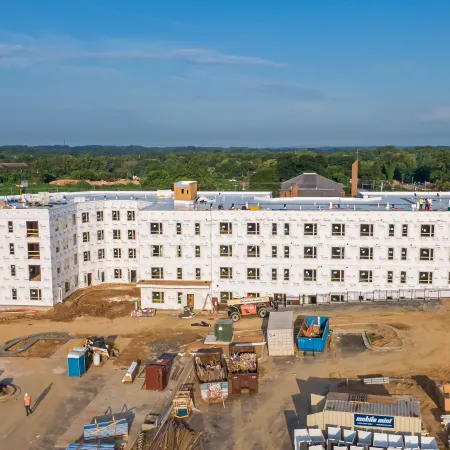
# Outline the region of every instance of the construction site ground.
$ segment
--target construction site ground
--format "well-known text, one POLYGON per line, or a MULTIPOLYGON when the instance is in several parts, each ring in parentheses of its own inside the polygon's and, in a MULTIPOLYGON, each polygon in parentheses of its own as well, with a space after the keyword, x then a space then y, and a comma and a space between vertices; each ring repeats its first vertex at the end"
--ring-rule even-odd
MULTIPOLYGON (((450 341, 450 300, 439 302, 416 302, 372 304, 308 306, 296 311, 297 315, 329 315, 331 325, 331 339, 325 355, 286 357, 265 357, 260 364, 260 385, 258 395, 229 396, 224 405, 206 405, 196 396, 196 406, 200 411, 189 420, 193 428, 205 431, 207 448, 216 449, 244 448, 259 449, 290 449, 293 428, 305 426, 312 393, 326 393, 332 383, 341 379, 380 375, 394 377, 401 380, 383 387, 386 393, 409 393, 421 401, 423 424, 433 436, 445 440, 438 418, 440 414, 434 395, 433 382, 450 381, 449 352, 444 343, 450 341), (366 329, 370 335, 374 350, 366 349, 359 333, 366 329), (354 334, 337 334, 343 331, 354 334)), ((14 384, 18 388, 15 396, 0 400, 0 439, 4 450, 28 449, 53 450, 73 425, 105 413, 107 406, 119 407, 123 401, 128 409, 141 407, 139 419, 135 418, 136 426, 152 400, 143 396, 127 394, 120 380, 131 362, 138 358, 145 362, 150 355, 157 356, 162 353, 183 351, 201 346, 201 341, 213 328, 192 327, 191 323, 202 320, 212 324, 220 315, 198 313, 192 320, 178 319, 178 311, 159 311, 153 318, 131 318, 125 297, 104 306, 105 317, 80 309, 80 300, 91 301, 88 295, 71 300, 78 312, 74 315, 69 311, 70 319, 55 320, 56 309, 24 316, 17 313, 0 313, 0 344, 17 337, 36 333, 68 332, 78 336, 97 335, 113 338, 121 352, 117 360, 108 362, 101 367, 93 367, 80 379, 67 377, 67 353, 75 341, 61 344, 58 348, 44 348, 41 356, 38 350, 24 357, 0 357, 0 381, 14 384), (22 401, 26 391, 37 405, 31 417, 26 417, 22 401), (117 304, 122 301, 124 309, 117 315, 117 304), (109 314, 109 308, 114 308, 114 314, 109 314)), ((235 324, 236 333, 261 330, 267 322, 252 316, 235 324)), ((135 293, 108 287, 103 296, 96 290, 97 300, 101 302, 111 297, 127 296, 130 301, 135 293)))

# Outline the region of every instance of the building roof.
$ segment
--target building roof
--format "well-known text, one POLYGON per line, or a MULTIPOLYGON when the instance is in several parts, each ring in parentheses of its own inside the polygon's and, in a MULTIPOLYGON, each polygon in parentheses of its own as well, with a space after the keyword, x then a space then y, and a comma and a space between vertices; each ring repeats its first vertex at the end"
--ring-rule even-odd
POLYGON ((268 330, 293 329, 293 311, 284 311, 280 312, 274 311, 269 314, 268 330))
POLYGON ((343 184, 334 181, 326 178, 313 172, 306 172, 302 174, 281 183, 281 191, 284 192, 289 191, 290 188, 294 186, 298 186, 300 190, 303 189, 309 189, 335 191, 343 191, 343 184))
POLYGON ((185 188, 190 186, 191 184, 196 183, 198 183, 195 181, 179 181, 175 183, 175 186, 178 188, 185 188))
POLYGON ((420 417, 420 403, 414 400, 412 396, 405 395, 403 396, 390 396, 368 395, 365 401, 361 401, 361 394, 335 393, 328 393, 324 409, 324 411, 349 412, 363 414, 382 415, 402 417, 420 417))
POLYGON ((30 167, 29 164, 21 162, 17 163, 10 163, 2 162, 4 163, 0 163, 0 170, 3 169, 26 169, 30 167))

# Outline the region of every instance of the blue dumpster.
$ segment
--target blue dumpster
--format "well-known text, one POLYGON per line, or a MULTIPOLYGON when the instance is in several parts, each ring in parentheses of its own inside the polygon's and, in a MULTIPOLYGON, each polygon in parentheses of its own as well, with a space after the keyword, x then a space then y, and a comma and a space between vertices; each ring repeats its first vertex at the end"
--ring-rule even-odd
POLYGON ((309 352, 314 353, 324 353, 329 333, 329 321, 328 317, 320 316, 307 316, 304 321, 297 337, 297 345, 299 350, 303 350, 305 354, 309 352), (312 328, 318 327, 314 332, 314 337, 308 336, 308 330, 312 328))
POLYGON ((86 357, 87 347, 75 347, 68 355, 68 377, 80 377, 86 372, 86 368, 87 364, 86 357))

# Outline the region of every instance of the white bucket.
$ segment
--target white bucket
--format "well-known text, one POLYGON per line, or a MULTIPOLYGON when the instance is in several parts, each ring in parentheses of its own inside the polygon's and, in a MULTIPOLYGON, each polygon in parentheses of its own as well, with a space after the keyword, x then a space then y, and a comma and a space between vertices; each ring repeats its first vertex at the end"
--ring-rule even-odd
POLYGON ((93 358, 93 362, 94 366, 100 366, 101 362, 101 355, 98 353, 94 353, 93 358))

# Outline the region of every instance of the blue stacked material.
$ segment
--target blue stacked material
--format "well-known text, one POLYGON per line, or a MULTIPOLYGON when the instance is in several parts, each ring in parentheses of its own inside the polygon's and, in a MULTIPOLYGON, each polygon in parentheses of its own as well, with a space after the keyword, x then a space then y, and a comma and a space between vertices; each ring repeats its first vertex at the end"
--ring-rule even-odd
POLYGON ((72 443, 65 449, 68 450, 115 450, 116 446, 115 447, 115 443, 72 443))
POLYGON ((312 316, 307 316, 304 321, 300 329, 297 339, 298 350, 302 350, 306 353, 311 351, 314 355, 317 352, 322 354, 325 350, 329 332, 329 321, 328 317, 312 316), (316 327, 320 325, 320 332, 313 337, 308 335, 309 333, 307 332, 310 327, 316 327))
POLYGON ((84 425, 84 440, 103 439, 118 436, 128 435, 128 423, 126 419, 115 420, 109 421, 84 425))

